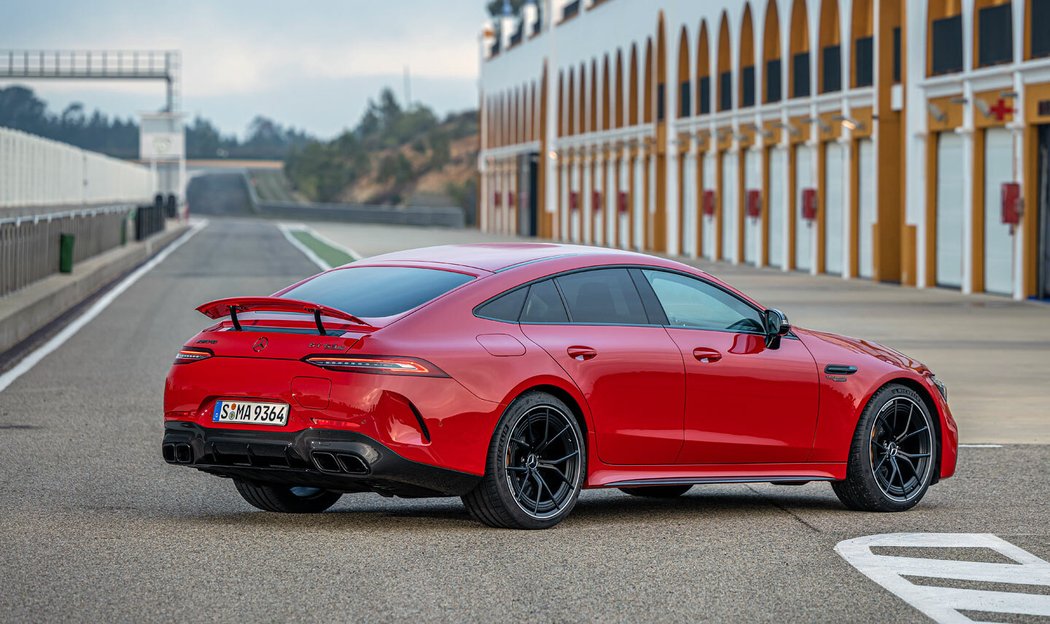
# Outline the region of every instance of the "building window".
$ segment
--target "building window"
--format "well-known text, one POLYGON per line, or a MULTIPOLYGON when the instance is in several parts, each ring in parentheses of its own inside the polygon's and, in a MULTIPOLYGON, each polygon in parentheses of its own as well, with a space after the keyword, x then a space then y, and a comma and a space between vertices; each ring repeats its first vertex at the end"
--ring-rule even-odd
POLYGON ((855 43, 855 77, 856 87, 868 87, 874 85, 873 76, 874 63, 873 48, 873 37, 859 38, 855 43))
POLYGON ((755 103, 755 70, 754 66, 747 66, 742 69, 742 98, 741 107, 752 107, 755 103))
POLYGON ((719 103, 718 110, 721 111, 730 110, 732 107, 732 73, 727 71, 720 74, 719 78, 720 82, 719 103))
POLYGON ((962 15, 957 15, 936 20, 932 24, 932 60, 931 75, 938 75, 963 71, 963 40, 962 15))
POLYGON ((682 81, 679 86, 679 106, 678 117, 688 117, 692 115, 691 98, 691 90, 689 81, 682 81))
POLYGON ((782 98, 782 64, 780 59, 776 59, 766 62, 766 103, 779 102, 782 98))
POLYGON ((704 115, 709 114, 711 111, 710 76, 704 76, 699 79, 699 96, 700 100, 699 105, 699 114, 704 115))
POLYGON ((893 28, 893 80, 894 84, 899 84, 902 80, 902 32, 900 27, 893 28))
POLYGON ((523 39, 524 31, 524 20, 520 20, 517 28, 512 34, 510 40, 510 47, 520 44, 523 39))
MULTIPOLYGON (((979 40, 978 63, 981 67, 1011 62, 1013 57, 1013 40, 1011 4, 1007 3, 1001 5, 982 8, 978 13, 978 36, 979 40)), ((1040 39, 1046 39, 1045 32, 1040 39)))
POLYGON ((576 16, 580 10, 580 0, 574 0, 564 6, 562 13, 562 20, 564 21, 576 16))
POLYGON ((841 48, 837 45, 824 48, 822 52, 823 71, 822 84, 822 92, 824 93, 841 91, 841 48))
POLYGON ((808 51, 793 55, 793 74, 792 97, 808 97, 810 94, 810 64, 808 51))
POLYGON ((1031 14, 1030 18, 1031 54, 1032 58, 1038 58, 1050 56, 1050 37, 1046 37, 1050 29, 1050 0, 1031 0, 1030 8, 1031 14))

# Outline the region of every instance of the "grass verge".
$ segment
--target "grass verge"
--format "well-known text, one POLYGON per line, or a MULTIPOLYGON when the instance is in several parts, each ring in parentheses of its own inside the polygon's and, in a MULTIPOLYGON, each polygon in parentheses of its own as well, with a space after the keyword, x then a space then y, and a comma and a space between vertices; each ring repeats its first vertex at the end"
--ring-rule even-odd
POLYGON ((356 259, 345 251, 329 244, 321 240, 312 234, 310 230, 295 229, 290 233, 300 242, 307 247, 328 264, 334 267, 352 262, 356 259))

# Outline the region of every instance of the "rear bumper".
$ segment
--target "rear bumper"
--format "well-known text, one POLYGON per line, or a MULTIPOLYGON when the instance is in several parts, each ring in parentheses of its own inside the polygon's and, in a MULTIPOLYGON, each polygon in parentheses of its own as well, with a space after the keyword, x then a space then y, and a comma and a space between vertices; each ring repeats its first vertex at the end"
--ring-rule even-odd
POLYGON ((296 432, 264 431, 209 428, 190 422, 168 421, 166 425, 161 454, 168 463, 187 466, 215 475, 292 486, 310 486, 345 492, 373 491, 385 495, 416 497, 461 495, 470 491, 482 477, 475 475, 419 463, 403 458, 376 440, 357 432, 320 429, 307 429, 296 432))

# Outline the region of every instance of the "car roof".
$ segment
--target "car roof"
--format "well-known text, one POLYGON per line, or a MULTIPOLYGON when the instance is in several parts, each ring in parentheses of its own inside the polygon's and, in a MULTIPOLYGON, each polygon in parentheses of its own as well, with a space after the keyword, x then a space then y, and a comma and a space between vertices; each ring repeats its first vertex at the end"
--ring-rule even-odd
POLYGON ((626 260, 630 258, 636 260, 650 257, 635 252, 586 246, 550 243, 475 243, 437 246, 407 250, 371 257, 364 261, 365 264, 378 264, 394 262, 429 263, 467 267, 483 271, 498 272, 517 266, 558 258, 596 256, 618 256, 626 260))

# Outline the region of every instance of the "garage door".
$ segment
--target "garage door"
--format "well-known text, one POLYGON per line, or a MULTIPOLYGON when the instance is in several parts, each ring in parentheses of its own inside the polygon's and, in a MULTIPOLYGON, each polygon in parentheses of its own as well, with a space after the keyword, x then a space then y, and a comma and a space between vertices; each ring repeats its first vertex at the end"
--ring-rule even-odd
POLYGON ((682 170, 683 179, 682 184, 683 189, 682 206, 681 240, 682 244, 682 254, 691 257, 696 257, 696 226, 697 206, 695 189, 697 173, 695 155, 689 154, 684 156, 684 164, 682 170))
POLYGON ((964 176, 963 138, 955 133, 945 132, 938 136, 937 196, 936 209, 936 285, 959 288, 962 282, 963 218, 964 186, 967 182, 964 176))
POLYGON ((825 271, 830 274, 842 275, 843 270, 843 234, 845 205, 844 184, 844 149, 839 143, 829 142, 825 147, 825 226, 824 235, 825 271))
POLYGON ((644 245, 644 222, 646 206, 646 198, 645 194, 646 188, 645 183, 647 160, 643 157, 639 156, 634 159, 634 205, 632 210, 633 228, 633 237, 632 246, 636 249, 641 249, 644 245))
MULTIPOLYGON (((714 215, 703 215, 702 232, 702 250, 704 258, 715 260, 716 235, 714 215)), ((707 154, 702 155, 703 163, 703 187, 705 191, 717 192, 716 185, 716 168, 715 158, 707 154)))
MULTIPOLYGON (((618 197, 617 202, 613 212, 617 215, 617 229, 618 233, 617 246, 626 249, 630 247, 629 232, 629 225, 630 211, 619 212, 618 197)), ((628 158, 621 158, 618 169, 618 191, 624 193, 629 197, 629 193, 630 189, 628 176, 631 175, 628 158)))
POLYGON ((796 147, 796 191, 795 204, 796 232, 796 249, 795 266, 797 270, 807 271, 811 270, 813 265, 813 248, 814 228, 812 222, 804 220, 802 214, 803 203, 802 198, 804 188, 816 188, 813 157, 815 152, 813 147, 801 145, 796 147))
POLYGON ((872 140, 860 140, 858 148, 858 179, 859 183, 858 194, 859 203, 857 248, 859 277, 873 278, 873 244, 874 228, 876 221, 874 148, 872 140))
POLYGON ((784 245, 786 238, 785 231, 786 217, 788 208, 785 190, 785 181, 787 158, 785 150, 778 148, 771 149, 769 164, 769 208, 768 229, 769 261, 771 266, 782 268, 785 260, 784 245))
MULTIPOLYGON (((744 259, 747 264, 757 265, 760 257, 762 223, 760 218, 746 217, 745 224, 744 259)), ((757 148, 747 151, 745 173, 746 173, 745 186, 746 190, 764 190, 761 178, 761 153, 757 148)))
POLYGON ((1013 237, 1008 226, 1002 223, 1001 214, 1001 187, 1003 183, 1012 182, 1013 142, 1011 131, 997 128, 987 130, 985 140, 984 253, 984 275, 985 291, 992 293, 1010 295, 1013 291, 1013 237))
POLYGON ((737 239, 738 207, 738 155, 734 153, 722 152, 722 200, 721 204, 722 212, 722 259, 733 261, 738 260, 737 239))

